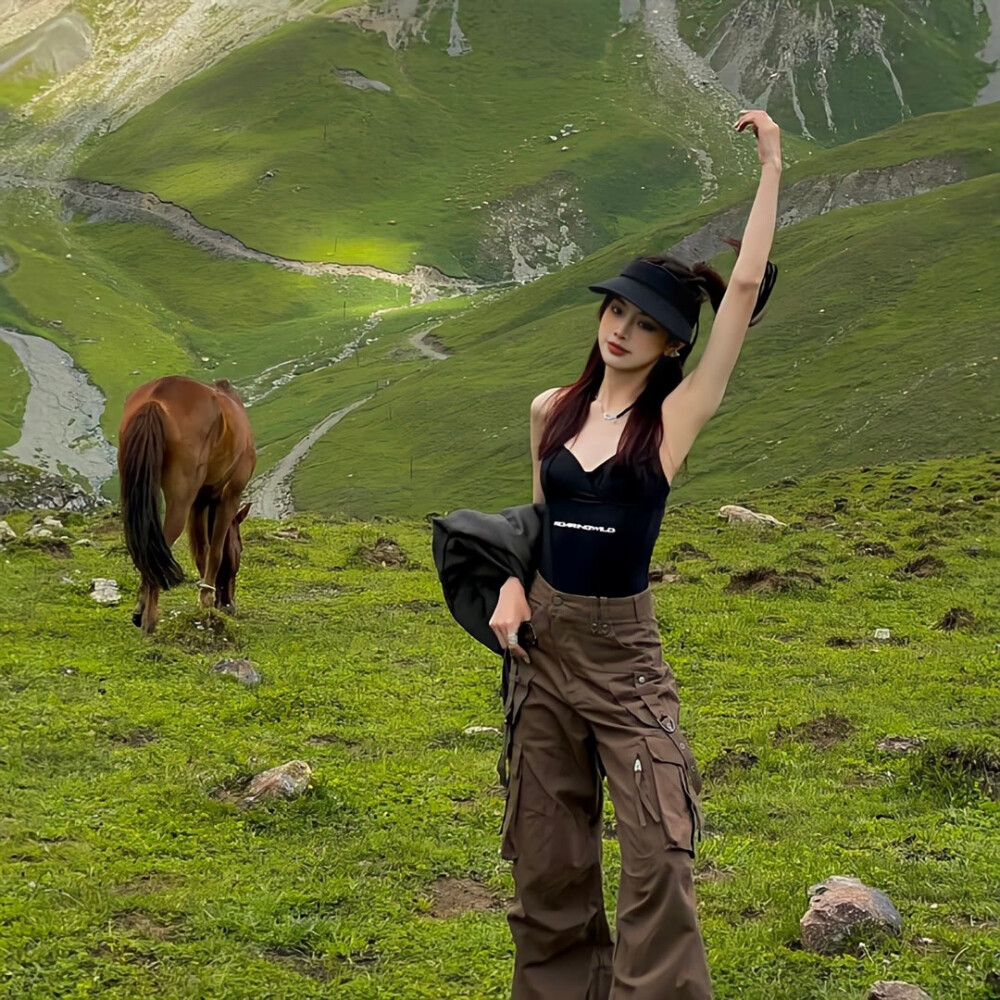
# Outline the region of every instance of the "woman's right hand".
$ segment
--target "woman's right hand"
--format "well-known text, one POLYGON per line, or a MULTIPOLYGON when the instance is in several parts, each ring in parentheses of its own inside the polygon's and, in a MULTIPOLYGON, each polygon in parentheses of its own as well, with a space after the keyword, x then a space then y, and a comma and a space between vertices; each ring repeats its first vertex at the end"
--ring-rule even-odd
POLYGON ((517 634, 523 622, 530 620, 531 610, 523 586, 517 577, 510 577, 501 588, 497 604, 489 624, 498 639, 502 649, 510 649, 513 654, 530 663, 530 658, 525 650, 518 644, 517 634))

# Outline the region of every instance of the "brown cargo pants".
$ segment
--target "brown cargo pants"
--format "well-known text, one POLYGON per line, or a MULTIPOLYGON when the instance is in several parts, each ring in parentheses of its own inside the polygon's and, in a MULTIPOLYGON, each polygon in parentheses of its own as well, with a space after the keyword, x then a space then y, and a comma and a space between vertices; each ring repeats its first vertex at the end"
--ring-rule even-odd
POLYGON ((528 595, 538 645, 529 650, 532 664, 512 663, 506 708, 509 731, 509 783, 502 835, 502 855, 513 862, 515 898, 507 916, 516 948, 512 1000, 705 1000, 712 995, 705 952, 697 921, 692 872, 696 837, 700 835, 699 778, 694 758, 678 724, 679 703, 673 674, 663 658, 650 590, 629 598, 585 597, 560 593, 537 575, 528 595), (621 861, 616 943, 612 942, 601 891, 603 772, 615 810, 621 861))

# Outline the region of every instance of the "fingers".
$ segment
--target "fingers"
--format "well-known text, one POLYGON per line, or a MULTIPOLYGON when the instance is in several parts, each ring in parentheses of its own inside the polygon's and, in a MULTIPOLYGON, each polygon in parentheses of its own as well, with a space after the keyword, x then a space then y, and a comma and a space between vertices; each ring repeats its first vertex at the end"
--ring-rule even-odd
POLYGON ((530 664, 530 656, 520 645, 517 638, 518 626, 514 625, 509 626, 491 622, 490 626, 497 638, 501 649, 508 649, 515 655, 530 664))

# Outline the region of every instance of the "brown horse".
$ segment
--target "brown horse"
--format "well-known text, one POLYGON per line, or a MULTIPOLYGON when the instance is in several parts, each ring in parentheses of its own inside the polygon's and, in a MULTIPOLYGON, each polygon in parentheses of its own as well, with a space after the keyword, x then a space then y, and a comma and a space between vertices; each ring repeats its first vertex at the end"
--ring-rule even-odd
POLYGON ((148 634, 157 628, 159 592, 182 583, 184 572, 171 553, 171 547, 187 524, 191 553, 200 575, 200 597, 202 606, 232 609, 242 546, 239 525, 247 515, 250 504, 239 508, 241 495, 251 477, 256 461, 254 437, 241 399, 226 379, 207 385, 182 376, 165 376, 139 386, 126 399, 119 434, 118 460, 124 533, 128 550, 141 576, 139 599, 132 621, 148 634), (166 501, 162 527, 159 515, 159 496, 161 489, 166 501))

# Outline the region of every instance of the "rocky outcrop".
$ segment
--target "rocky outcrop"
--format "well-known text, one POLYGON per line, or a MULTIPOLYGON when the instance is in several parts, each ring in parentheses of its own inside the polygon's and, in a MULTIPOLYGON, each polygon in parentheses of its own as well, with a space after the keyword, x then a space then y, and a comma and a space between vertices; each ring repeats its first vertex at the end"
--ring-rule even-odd
MULTIPOLYGON (((892 201, 925 193, 943 186, 962 182, 966 177, 961 161, 950 157, 939 157, 911 161, 901 164, 807 178, 783 189, 779 197, 778 218, 779 228, 820 216, 836 209, 892 201)), ((738 235, 743 231, 752 203, 743 202, 715 215, 709 222, 671 247, 667 252, 686 260, 709 259, 720 251, 722 237, 738 235)))
POLYGON ((13 510, 29 510, 42 509, 86 512, 96 510, 107 505, 109 501, 102 496, 92 494, 79 485, 54 475, 50 475, 12 460, 0 458, 0 515, 13 510))

